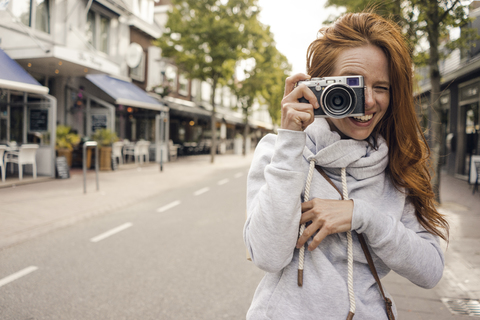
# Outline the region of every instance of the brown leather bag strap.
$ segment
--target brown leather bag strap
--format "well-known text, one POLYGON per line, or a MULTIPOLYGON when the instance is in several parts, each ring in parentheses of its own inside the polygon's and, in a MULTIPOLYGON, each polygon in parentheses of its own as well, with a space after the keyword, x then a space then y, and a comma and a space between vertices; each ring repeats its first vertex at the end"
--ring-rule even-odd
MULTIPOLYGON (((383 298, 385 302, 387 314, 389 320, 395 320, 392 308, 392 302, 389 298, 385 296, 383 288, 381 282, 379 278, 374 264, 365 239, 362 234, 357 234, 363 251, 367 260, 370 269, 378 285, 383 298)), ((340 195, 343 201, 343 195, 341 191, 337 187, 320 166, 316 166, 317 171, 322 175, 325 179, 340 195)))
POLYGON ((379 287, 381 293, 386 305, 387 315, 389 320, 395 320, 392 308, 392 301, 387 297, 386 297, 380 280, 378 275, 372 258, 368 248, 367 245, 366 241, 363 235, 364 234, 357 234, 363 251, 366 257, 368 264, 373 275, 379 287))

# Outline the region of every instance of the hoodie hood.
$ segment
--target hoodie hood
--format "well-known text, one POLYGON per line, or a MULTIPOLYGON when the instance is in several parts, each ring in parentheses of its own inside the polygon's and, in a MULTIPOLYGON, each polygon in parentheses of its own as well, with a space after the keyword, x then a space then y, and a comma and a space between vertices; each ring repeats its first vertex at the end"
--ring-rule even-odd
POLYGON ((358 180, 366 179, 377 175, 383 173, 388 164, 388 148, 383 137, 379 136, 376 142, 377 149, 373 149, 374 140, 371 136, 369 141, 364 140, 342 139, 338 133, 331 131, 328 122, 323 118, 317 118, 305 131, 307 135, 306 144, 303 153, 304 158, 308 161, 315 159, 317 165, 339 176, 341 168, 346 168, 348 174, 358 180))

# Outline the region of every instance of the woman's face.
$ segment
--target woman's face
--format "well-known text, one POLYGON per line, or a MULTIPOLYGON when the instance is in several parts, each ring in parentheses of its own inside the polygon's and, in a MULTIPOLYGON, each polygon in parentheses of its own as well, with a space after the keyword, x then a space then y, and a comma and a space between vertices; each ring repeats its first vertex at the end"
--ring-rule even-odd
POLYGON ((359 117, 347 117, 342 119, 326 118, 332 129, 338 132, 342 135, 358 140, 363 140, 369 137, 372 132, 384 115, 389 105, 390 95, 390 87, 388 63, 387 57, 379 47, 372 45, 368 45, 360 47, 347 49, 341 52, 336 61, 332 75, 337 76, 360 75, 364 77, 365 89, 365 116, 359 117))

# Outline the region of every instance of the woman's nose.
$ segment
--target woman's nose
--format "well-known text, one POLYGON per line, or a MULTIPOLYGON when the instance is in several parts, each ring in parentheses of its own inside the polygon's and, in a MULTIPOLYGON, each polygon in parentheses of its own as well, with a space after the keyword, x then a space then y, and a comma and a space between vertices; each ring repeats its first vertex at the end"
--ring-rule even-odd
POLYGON ((375 105, 374 92, 374 91, 372 88, 366 87, 365 92, 365 109, 367 110, 371 108, 375 105))

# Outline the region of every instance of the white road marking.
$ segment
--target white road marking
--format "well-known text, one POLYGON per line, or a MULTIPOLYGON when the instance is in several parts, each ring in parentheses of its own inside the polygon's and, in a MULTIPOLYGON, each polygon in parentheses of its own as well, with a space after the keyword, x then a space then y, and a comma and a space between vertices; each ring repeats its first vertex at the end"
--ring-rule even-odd
POLYGON ((32 272, 36 271, 39 268, 35 266, 30 266, 13 274, 6 277, 2 279, 0 279, 0 287, 1 287, 24 276, 27 275, 32 272))
POLYGON ((176 206, 180 204, 182 202, 178 200, 176 201, 174 201, 164 206, 157 209, 157 212, 163 212, 176 206))
POLYGON ((104 239, 122 231, 132 226, 134 224, 130 223, 125 223, 125 224, 110 230, 95 237, 90 239, 91 242, 98 242, 104 239))
POLYGON ((229 182, 229 179, 224 179, 219 181, 218 180, 218 185, 222 185, 225 184, 229 182))
POLYGON ((204 188, 203 188, 194 192, 194 195, 197 196, 209 191, 211 189, 207 187, 206 187, 204 188))
POLYGON ((234 175, 235 178, 239 178, 239 177, 243 176, 243 173, 241 172, 238 173, 234 175))

